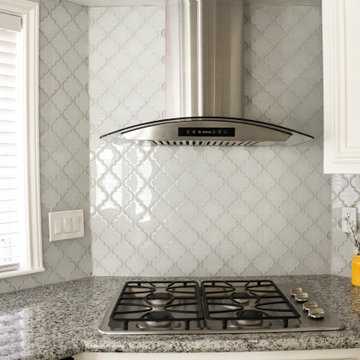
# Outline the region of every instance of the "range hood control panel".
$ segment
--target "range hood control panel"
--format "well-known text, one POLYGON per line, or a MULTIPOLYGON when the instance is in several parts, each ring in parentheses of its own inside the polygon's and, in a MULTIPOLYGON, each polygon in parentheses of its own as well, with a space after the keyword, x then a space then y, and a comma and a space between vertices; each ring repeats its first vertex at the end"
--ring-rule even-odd
POLYGON ((227 127, 222 128, 198 127, 179 127, 178 130, 178 136, 184 137, 189 136, 189 137, 193 136, 200 137, 202 136, 207 137, 235 137, 235 128, 227 127))

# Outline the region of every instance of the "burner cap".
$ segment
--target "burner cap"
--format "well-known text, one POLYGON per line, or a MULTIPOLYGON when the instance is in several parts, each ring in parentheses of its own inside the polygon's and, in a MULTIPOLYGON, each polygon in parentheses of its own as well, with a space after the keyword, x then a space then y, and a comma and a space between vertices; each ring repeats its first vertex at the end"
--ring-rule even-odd
POLYGON ((258 326, 262 324, 263 322, 263 314, 261 311, 249 309, 247 309, 236 313, 240 317, 237 321, 239 325, 254 326, 258 326))
POLYGON ((155 311, 148 313, 146 316, 146 320, 153 321, 165 321, 173 319, 171 315, 166 311, 155 311))
POLYGON ((231 298, 238 303, 242 304, 247 303, 249 302, 250 296, 248 293, 244 292, 236 292, 231 295, 231 298))
POLYGON ((243 319, 262 319, 263 317, 263 313, 257 310, 246 309, 248 310, 246 310, 241 311, 238 315, 243 319))
POLYGON ((171 325, 171 321, 175 319, 171 316, 171 314, 166 311, 153 311, 149 313, 144 317, 146 325, 150 328, 163 328, 170 327, 171 325))

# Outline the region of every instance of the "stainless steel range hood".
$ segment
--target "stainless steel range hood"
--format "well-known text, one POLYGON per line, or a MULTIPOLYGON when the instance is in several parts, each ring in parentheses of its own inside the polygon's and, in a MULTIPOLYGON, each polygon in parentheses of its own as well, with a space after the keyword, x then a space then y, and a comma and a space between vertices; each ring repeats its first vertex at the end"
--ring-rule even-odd
POLYGON ((166 119, 144 123, 114 131, 100 137, 111 136, 118 140, 148 141, 158 145, 228 145, 245 146, 281 144, 293 145, 314 138, 304 133, 273 124, 243 118, 243 83, 242 79, 243 69, 243 37, 243 0, 166 0, 166 119))

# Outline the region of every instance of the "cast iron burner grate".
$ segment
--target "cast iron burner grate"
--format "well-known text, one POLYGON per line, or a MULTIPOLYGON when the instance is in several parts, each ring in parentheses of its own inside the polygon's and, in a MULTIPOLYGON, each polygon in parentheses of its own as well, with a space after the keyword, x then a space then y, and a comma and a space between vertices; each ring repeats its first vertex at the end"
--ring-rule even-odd
POLYGON ((109 307, 99 329, 102 334, 210 334, 233 333, 303 332, 308 331, 342 330, 345 326, 339 322, 334 314, 327 307, 324 318, 319 319, 311 318, 301 302, 290 296, 294 288, 303 287, 309 292, 312 300, 318 300, 312 290, 310 284, 305 282, 298 284, 291 281, 281 283, 279 288, 272 280, 247 279, 239 280, 212 279, 203 282, 178 280, 174 281, 130 281, 126 283, 109 307))
POLYGON ((221 329, 237 328, 268 327, 272 326, 272 322, 276 321, 282 323, 282 328, 288 328, 289 320, 293 319, 298 320, 300 315, 294 307, 275 284, 275 283, 269 280, 258 280, 254 281, 202 281, 201 288, 204 301, 204 312, 209 325, 221 322, 221 329))
POLYGON ((140 329, 176 329, 181 330, 200 329, 204 327, 204 321, 203 310, 201 304, 200 289, 198 283, 194 281, 153 281, 149 282, 143 281, 132 281, 126 283, 122 290, 110 317, 109 328, 122 328, 123 330, 140 329))

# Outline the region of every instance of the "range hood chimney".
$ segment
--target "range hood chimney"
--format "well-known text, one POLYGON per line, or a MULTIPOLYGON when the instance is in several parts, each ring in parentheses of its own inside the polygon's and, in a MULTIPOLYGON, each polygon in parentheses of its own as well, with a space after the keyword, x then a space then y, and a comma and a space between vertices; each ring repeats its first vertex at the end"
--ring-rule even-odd
POLYGON ((100 137, 111 136, 115 141, 121 139, 143 141, 148 141, 157 145, 217 145, 248 146, 282 144, 293 145, 314 138, 309 135, 277 125, 243 118, 243 83, 242 79, 243 69, 243 0, 166 0, 166 119, 144 123, 114 131, 100 137))
POLYGON ((242 79, 243 67, 243 7, 242 0, 168 0, 166 10, 166 117, 171 118, 212 116, 241 118, 243 93, 242 79))

